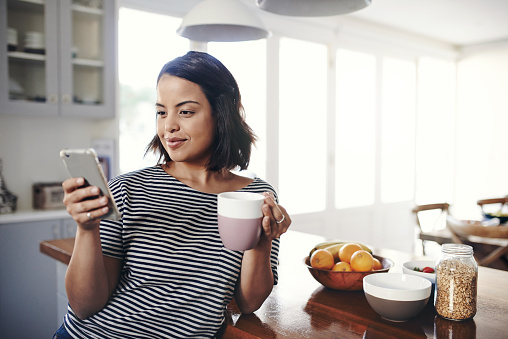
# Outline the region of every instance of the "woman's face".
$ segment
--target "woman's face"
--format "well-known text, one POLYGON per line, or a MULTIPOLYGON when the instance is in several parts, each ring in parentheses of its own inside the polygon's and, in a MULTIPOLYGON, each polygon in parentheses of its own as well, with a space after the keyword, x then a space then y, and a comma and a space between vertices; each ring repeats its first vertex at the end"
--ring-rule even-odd
POLYGON ((212 115, 211 106, 199 85, 182 78, 165 74, 158 81, 156 109, 157 113, 157 132, 161 142, 172 160, 176 162, 184 162, 195 165, 205 166, 212 153, 212 146, 215 134, 216 122, 212 115))

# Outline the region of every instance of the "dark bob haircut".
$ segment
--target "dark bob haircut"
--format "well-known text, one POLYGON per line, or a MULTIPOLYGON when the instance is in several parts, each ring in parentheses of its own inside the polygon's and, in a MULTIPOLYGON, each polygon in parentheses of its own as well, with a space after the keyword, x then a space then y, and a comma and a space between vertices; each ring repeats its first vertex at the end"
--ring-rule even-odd
MULTIPOLYGON (((210 104, 213 116, 217 122, 213 144, 213 152, 206 166, 207 170, 217 172, 232 170, 238 167, 242 170, 247 169, 251 153, 251 148, 256 139, 255 135, 244 119, 244 111, 237 82, 227 68, 217 59, 206 53, 191 51, 186 54, 171 61, 164 65, 157 78, 157 84, 162 76, 166 74, 185 79, 199 85, 210 104)), ((158 157, 158 163, 172 161, 156 133, 146 149, 146 153, 153 152, 158 157)))

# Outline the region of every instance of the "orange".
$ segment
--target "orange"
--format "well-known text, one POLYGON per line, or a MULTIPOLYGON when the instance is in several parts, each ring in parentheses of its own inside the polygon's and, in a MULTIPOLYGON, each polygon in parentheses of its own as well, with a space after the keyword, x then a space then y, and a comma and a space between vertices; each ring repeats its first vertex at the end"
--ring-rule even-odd
POLYGON ((383 266, 380 261, 376 258, 373 258, 374 264, 372 270, 379 270, 383 268, 383 266))
POLYGON ((332 268, 332 271, 352 271, 351 267, 349 263, 340 261, 341 262, 336 263, 332 268))
POLYGON ((345 262, 350 263, 351 258, 353 254, 357 251, 362 250, 361 246, 355 243, 347 243, 340 248, 339 253, 339 260, 345 262))
POLYGON ((334 265, 334 259, 332 254, 328 251, 324 249, 319 249, 315 251, 314 251, 310 259, 310 263, 312 267, 320 269, 325 269, 330 270, 334 265))
POLYGON ((364 250, 359 250, 352 254, 350 264, 353 271, 361 272, 370 271, 371 271, 374 265, 374 261, 372 255, 368 252, 364 250))

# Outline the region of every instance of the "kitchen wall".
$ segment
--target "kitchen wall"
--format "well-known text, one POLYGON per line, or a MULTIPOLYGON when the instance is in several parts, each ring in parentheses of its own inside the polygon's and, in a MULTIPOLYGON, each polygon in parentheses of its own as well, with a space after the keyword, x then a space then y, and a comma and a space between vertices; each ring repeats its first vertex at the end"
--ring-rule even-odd
POLYGON ((8 189, 18 196, 18 210, 28 210, 32 208, 32 184, 36 182, 43 182, 62 181, 68 178, 65 168, 59 156, 59 151, 64 148, 80 148, 91 147, 94 139, 108 138, 118 140, 118 131, 116 119, 101 121, 95 121, 76 119, 45 117, 41 118, 6 115, 0 113, 0 158, 3 162, 3 176, 8 189))

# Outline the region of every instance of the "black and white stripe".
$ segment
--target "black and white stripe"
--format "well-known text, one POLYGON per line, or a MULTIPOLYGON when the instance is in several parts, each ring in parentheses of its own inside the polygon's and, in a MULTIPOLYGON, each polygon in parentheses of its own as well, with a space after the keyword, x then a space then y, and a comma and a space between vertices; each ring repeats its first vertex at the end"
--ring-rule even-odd
MULTIPOLYGON (((243 252, 229 250, 222 246, 217 227, 217 194, 204 193, 194 190, 166 173, 159 165, 116 177, 109 184, 123 217, 119 222, 102 220, 101 225, 101 239, 104 254, 124 261, 119 284, 106 307, 86 320, 79 320, 70 307, 65 319, 66 328, 74 338, 202 338, 213 337, 223 322, 225 308, 233 297, 235 285, 240 272, 243 252)), ((268 191, 275 193, 271 185, 257 177, 251 184, 240 190, 260 193, 268 191)), ((271 263, 276 283, 279 240, 275 239, 272 246, 271 263)))

